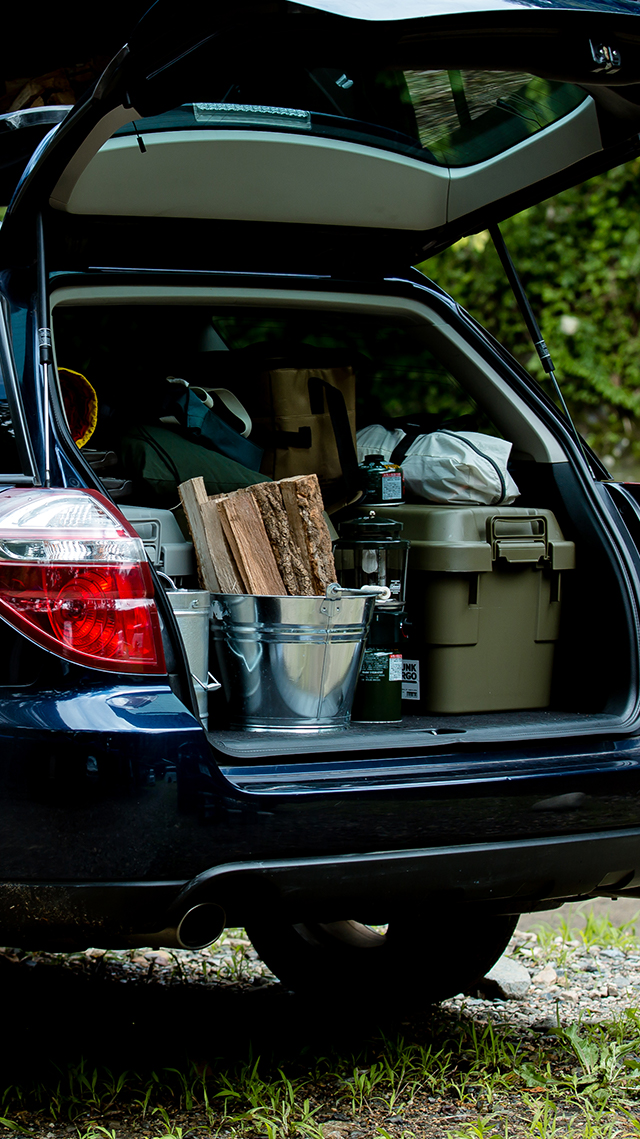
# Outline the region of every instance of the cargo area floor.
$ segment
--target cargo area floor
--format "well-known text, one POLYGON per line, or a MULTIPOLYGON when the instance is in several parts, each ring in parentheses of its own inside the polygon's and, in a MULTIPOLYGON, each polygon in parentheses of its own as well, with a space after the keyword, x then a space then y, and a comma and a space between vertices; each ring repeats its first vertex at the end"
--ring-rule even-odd
POLYGON ((617 716, 608 714, 572 713, 550 710, 454 715, 404 716, 401 723, 388 725, 355 723, 343 730, 310 734, 278 732, 210 731, 207 736, 214 748, 225 756, 232 756, 236 762, 254 763, 261 758, 273 762, 274 757, 317 757, 323 753, 381 750, 424 750, 454 744, 459 740, 466 743, 515 742, 552 737, 598 734, 619 729, 620 721, 617 716))

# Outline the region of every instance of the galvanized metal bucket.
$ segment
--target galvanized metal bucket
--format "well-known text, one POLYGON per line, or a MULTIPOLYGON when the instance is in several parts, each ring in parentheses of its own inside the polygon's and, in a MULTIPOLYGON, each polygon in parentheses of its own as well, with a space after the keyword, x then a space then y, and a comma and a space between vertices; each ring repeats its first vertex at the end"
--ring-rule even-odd
POLYGON ((336 587, 333 597, 260 596, 212 594, 212 637, 217 657, 217 667, 228 706, 230 726, 242 730, 304 733, 342 730, 349 724, 354 692, 365 639, 375 603, 375 594, 343 593, 336 587))
POLYGON ((166 593, 171 604, 182 636, 193 681, 197 700, 199 715, 206 729, 208 725, 208 693, 221 687, 209 674, 209 632, 210 592, 201 590, 174 590, 166 593))

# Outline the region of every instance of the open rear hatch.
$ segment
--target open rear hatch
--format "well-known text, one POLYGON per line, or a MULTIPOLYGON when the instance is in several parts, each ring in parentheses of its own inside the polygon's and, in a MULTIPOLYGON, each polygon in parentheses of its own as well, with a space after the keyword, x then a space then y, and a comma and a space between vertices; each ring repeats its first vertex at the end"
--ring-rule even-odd
POLYGON ((88 98, 68 116, 23 178, 3 226, 2 244, 12 263, 33 251, 34 214, 44 208, 51 269, 91 264, 174 264, 181 248, 182 267, 202 267, 216 247, 218 262, 232 257, 237 268, 269 231, 269 249, 284 240, 290 259, 306 256, 308 270, 333 233, 333 248, 367 250, 370 260, 414 260, 637 153, 640 122, 640 32, 634 2, 592 0, 582 8, 567 0, 552 7, 514 1, 397 4, 389 20, 382 4, 233 4, 224 14, 180 13, 162 0, 145 15, 88 98), (198 239, 189 223, 198 218, 198 239))
MULTIPOLYGON (((90 268, 212 270, 294 269, 335 275, 361 257, 380 283, 384 274, 640 152, 640 24, 635 3, 561 0, 552 7, 515 0, 397 5, 390 20, 380 4, 244 4, 231 6, 223 17, 176 11, 161 0, 147 13, 88 98, 70 113, 36 153, 15 193, 0 235, 4 263, 33 262, 41 217, 48 273, 90 268)), ((550 711, 434 709, 394 734, 368 726, 351 733, 349 748, 411 751, 445 738, 506 741, 607 731, 632 722, 628 679, 633 669, 631 605, 611 548, 607 549, 575 485, 562 446, 544 443, 540 425, 537 444, 518 446, 525 525, 521 541, 539 537, 537 518, 544 515, 547 538, 558 515, 557 544, 575 542, 579 560, 588 549, 592 571, 612 587, 600 596, 597 617, 586 636, 582 623, 588 580, 577 572, 562 644, 560 695, 550 711), (612 651, 582 653, 595 629, 612 651), (604 688, 600 685, 604 657, 617 660, 604 688)), ((225 732, 214 737, 219 748, 240 759, 326 750, 331 742, 274 743, 225 732)), ((112 294, 71 289, 60 309, 143 303, 144 288, 111 274, 112 294)), ((424 342, 453 361, 467 354, 462 381, 483 401, 472 350, 447 339, 434 308, 424 342)), ((200 280, 190 299, 156 290, 158 303, 216 307, 223 324, 239 304, 200 280)), ((518 398, 483 364, 494 422, 508 438, 518 398)), ((557 602, 557 573, 573 571, 546 547, 546 607, 557 602)), ((491 519, 476 524, 483 560, 509 533, 490 535, 491 519)), ((489 568, 462 563, 458 579, 473 609, 473 577, 489 568)), ((279 298, 282 310, 314 311, 308 297, 279 298)), ((271 304, 268 281, 261 296, 244 297, 254 310, 271 304)), ((411 541, 438 545, 420 521, 411 541)), ((522 400, 515 435, 525 439, 528 413, 522 400)), ((420 573, 458 573, 454 566, 429 567, 429 550, 420 573)), ((469 644, 460 623, 453 630, 453 645, 469 644)), ((320 297, 311 326, 329 303, 320 297)), ((421 323, 408 309, 404 324, 421 323)))

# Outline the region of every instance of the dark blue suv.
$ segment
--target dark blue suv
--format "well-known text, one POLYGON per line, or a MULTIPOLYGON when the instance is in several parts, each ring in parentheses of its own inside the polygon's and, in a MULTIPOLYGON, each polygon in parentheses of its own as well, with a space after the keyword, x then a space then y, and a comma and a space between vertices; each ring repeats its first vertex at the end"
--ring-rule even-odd
POLYGON ((206 946, 226 924, 246 925, 260 955, 291 987, 441 998, 472 983, 502 952, 520 913, 595 895, 640 895, 640 702, 639 698, 640 498, 633 486, 614 484, 543 389, 448 296, 409 266, 531 204, 640 153, 640 7, 635 0, 339 0, 235 3, 217 15, 177 10, 159 0, 78 105, 7 113, 0 139, 41 137, 13 193, 0 234, 0 434, 0 941, 34 947, 206 946), (176 452, 163 479, 151 467, 167 460, 150 441, 168 427, 160 393, 168 375, 233 389, 250 406, 249 360, 276 355, 292 344, 300 367, 319 350, 349 359, 356 376, 358 430, 418 419, 422 430, 507 440, 516 502, 478 510, 419 496, 388 508, 409 540, 406 692, 399 723, 353 723, 339 732, 251 731, 228 722, 228 694, 198 687, 169 594, 199 588, 189 532, 177 519, 178 482, 188 477, 176 452), (403 968, 406 937, 420 938, 421 970, 403 968), (545 696, 530 682, 530 645, 542 660, 545 696), (90 421, 89 440, 75 431, 76 413, 90 421), (84 402, 73 404, 74 376, 86 385, 84 402), (510 596, 527 573, 522 599, 510 596))

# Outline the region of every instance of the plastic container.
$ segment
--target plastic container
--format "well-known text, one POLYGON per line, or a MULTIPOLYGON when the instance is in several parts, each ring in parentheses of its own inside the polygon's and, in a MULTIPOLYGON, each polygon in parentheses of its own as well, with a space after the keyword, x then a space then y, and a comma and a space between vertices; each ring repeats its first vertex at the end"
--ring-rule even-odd
POLYGON ((454 713, 544 708, 549 705, 555 642, 559 633, 563 574, 575 568, 575 546, 565 539, 551 510, 520 507, 452 506, 405 504, 384 511, 403 523, 403 536, 411 541, 411 559, 407 591, 407 608, 412 627, 410 641, 403 650, 405 679, 405 710, 421 713, 454 713))
POLYGON ((250 731, 274 731, 300 733, 339 731, 349 724, 355 687, 366 635, 375 603, 375 596, 311 597, 212 594, 212 637, 219 673, 227 703, 230 727, 250 731))
POLYGON ((142 539, 149 561, 158 569, 173 579, 187 577, 196 574, 196 564, 193 544, 185 539, 173 514, 170 510, 133 506, 122 504, 120 509, 142 539))

